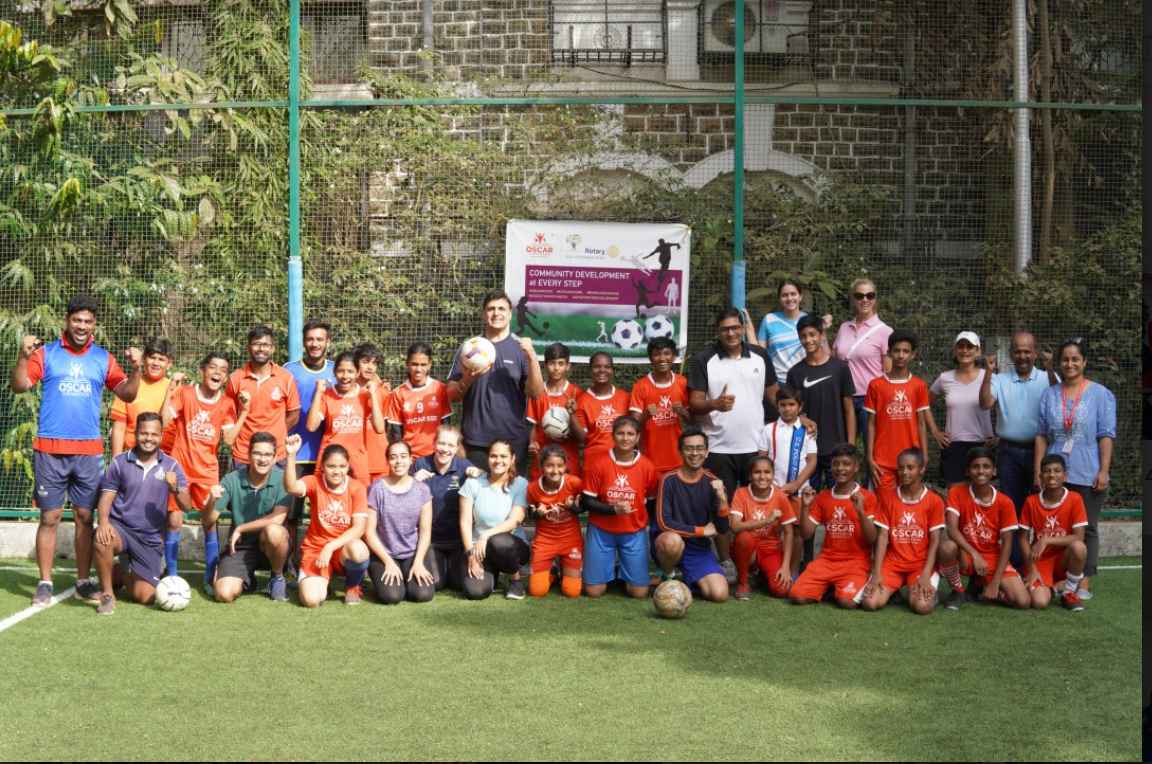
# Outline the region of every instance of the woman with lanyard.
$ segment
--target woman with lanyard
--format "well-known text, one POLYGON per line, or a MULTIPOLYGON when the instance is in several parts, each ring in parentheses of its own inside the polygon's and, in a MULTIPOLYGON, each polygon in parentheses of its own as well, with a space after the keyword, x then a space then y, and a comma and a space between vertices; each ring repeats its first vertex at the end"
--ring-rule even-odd
POLYGON ((1088 517, 1085 539, 1087 547, 1087 562, 1079 592, 1080 599, 1091 599, 1090 578, 1096 574, 1099 547, 1098 524, 1110 479, 1110 469, 1116 432, 1116 403, 1114 394, 1104 386, 1090 381, 1085 376, 1086 355, 1080 338, 1063 342, 1057 353, 1056 360, 1059 365, 1062 381, 1046 390, 1041 399, 1039 430, 1036 439, 1034 472, 1036 485, 1040 484, 1040 463, 1045 453, 1062 454, 1068 464, 1066 488, 1077 492, 1082 497, 1088 517))
POLYGON ((418 481, 409 474, 412 462, 411 447, 402 439, 390 444, 387 451, 390 474, 373 482, 368 494, 369 512, 364 539, 373 556, 369 565, 369 576, 378 601, 383 604, 396 604, 406 599, 412 602, 429 602, 437 589, 435 552, 430 549, 433 512, 431 491, 425 483, 418 481))
MULTIPOLYGON (((848 364, 856 394, 853 399, 857 426, 856 432, 862 434, 867 432, 867 415, 864 409, 865 394, 871 381, 891 370, 891 362, 887 355, 889 337, 894 330, 877 316, 877 291, 874 282, 866 278, 860 278, 853 282, 850 291, 854 314, 852 319, 841 324, 833 344, 833 349, 836 357, 848 364)), ((870 474, 866 468, 864 475, 870 474)))
POLYGON ((994 438, 990 412, 980 406, 980 390, 988 370, 980 368, 980 338, 974 331, 962 331, 956 337, 953 348, 955 368, 941 373, 929 388, 933 397, 943 397, 946 405, 946 423, 943 432, 937 428, 933 416, 928 421, 933 430, 933 435, 941 449, 940 467, 942 480, 948 488, 966 482, 969 449, 980 446, 990 447, 994 438))
POLYGON ((463 582, 464 595, 469 599, 485 599, 494 591, 496 576, 500 573, 508 574, 509 578, 505 593, 506 599, 523 599, 526 595, 526 587, 519 570, 530 560, 530 547, 524 540, 513 533, 524 520, 527 503, 527 480, 517 475, 512 446, 508 441, 494 440, 488 448, 488 474, 468 479, 459 492, 460 530, 466 557, 466 566, 463 582))
MULTIPOLYGON (((747 343, 757 345, 766 349, 772 361, 777 379, 782 381, 786 379, 788 371, 805 356, 800 343, 797 331, 797 322, 807 314, 800 309, 803 287, 796 281, 787 277, 779 284, 778 291, 779 309, 765 315, 757 331, 753 330, 753 322, 747 310, 743 309, 747 343)), ((831 315, 826 315, 823 320, 826 328, 831 325, 831 315)))

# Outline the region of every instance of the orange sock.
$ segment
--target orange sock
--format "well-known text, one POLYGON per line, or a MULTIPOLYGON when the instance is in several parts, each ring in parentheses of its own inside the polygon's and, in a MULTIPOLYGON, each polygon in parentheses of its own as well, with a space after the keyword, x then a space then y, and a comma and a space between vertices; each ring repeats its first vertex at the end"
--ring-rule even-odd
POLYGON ((578 575, 575 576, 565 575, 561 577, 561 589, 562 593, 565 597, 574 598, 579 597, 582 592, 582 577, 578 575))
POLYGON ((550 572, 544 571, 545 572, 533 573, 529 576, 528 589, 530 596, 535 597, 543 597, 547 595, 551 587, 552 581, 552 576, 550 572))

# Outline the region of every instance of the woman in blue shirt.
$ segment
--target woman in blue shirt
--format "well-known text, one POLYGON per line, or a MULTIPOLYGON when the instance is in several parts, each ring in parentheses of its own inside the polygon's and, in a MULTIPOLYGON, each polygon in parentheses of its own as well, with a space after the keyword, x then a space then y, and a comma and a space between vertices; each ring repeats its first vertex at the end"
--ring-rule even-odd
MULTIPOLYGON (((800 309, 803 288, 796 280, 784 279, 778 288, 779 309, 764 316, 757 332, 753 335, 751 318, 745 309, 746 341, 750 344, 755 344, 766 349, 772 360, 777 379, 784 380, 787 376, 787 372, 799 361, 804 358, 804 350, 800 345, 797 329, 797 322, 807 314, 800 309)), ((830 324, 831 316, 825 316, 825 329, 830 324)))
POLYGON ((1116 436, 1116 402, 1114 394, 1104 386, 1090 381, 1085 376, 1086 355, 1081 340, 1068 340, 1061 345, 1057 354, 1062 381, 1046 390, 1041 398, 1039 426, 1035 447, 1035 483, 1039 485, 1040 463, 1045 453, 1063 454, 1068 466, 1067 488, 1081 494, 1088 516, 1088 524, 1085 534, 1088 557, 1079 593, 1082 599, 1090 598, 1090 578, 1096 574, 1099 545, 1098 523, 1109 483, 1114 440, 1116 436))
POLYGON ((466 571, 463 583, 465 596, 470 599, 485 599, 494 591, 496 574, 503 573, 510 575, 504 596, 509 599, 523 599, 527 592, 519 570, 529 561, 530 545, 513 533, 524 520, 527 503, 527 480, 517 475, 511 446, 508 441, 494 440, 488 448, 489 475, 469 478, 459 490, 460 527, 466 560, 466 571))

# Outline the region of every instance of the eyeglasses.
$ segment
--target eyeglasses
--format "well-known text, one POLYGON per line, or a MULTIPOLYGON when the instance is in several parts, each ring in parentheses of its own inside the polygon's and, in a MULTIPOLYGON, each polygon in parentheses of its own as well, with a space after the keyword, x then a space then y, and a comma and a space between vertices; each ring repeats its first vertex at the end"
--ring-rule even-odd
POLYGON ((739 332, 743 330, 743 326, 738 324, 739 325, 732 325, 722 326, 718 327, 718 331, 722 333, 726 333, 739 332))
POLYGON ((869 300, 873 300, 877 297, 877 293, 874 291, 864 293, 854 293, 853 298, 858 301, 869 300))
POLYGON ((682 451, 686 453, 702 453, 708 450, 708 446, 683 446, 682 451))

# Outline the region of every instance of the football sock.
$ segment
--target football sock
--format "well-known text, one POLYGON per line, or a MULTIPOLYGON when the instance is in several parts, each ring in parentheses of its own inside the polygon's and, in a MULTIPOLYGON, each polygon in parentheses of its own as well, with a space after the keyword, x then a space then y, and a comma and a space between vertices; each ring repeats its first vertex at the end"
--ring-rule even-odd
POLYGON ((941 572, 949 583, 953 591, 958 592, 963 592, 965 588, 959 572, 959 566, 956 562, 941 567, 941 572))
POLYGON ((181 535, 180 530, 170 530, 166 531, 164 546, 164 554, 166 566, 166 576, 174 576, 178 575, 178 560, 179 544, 181 535))
POLYGON ((206 532, 204 540, 205 564, 205 569, 204 580, 206 584, 212 584, 214 580, 219 559, 219 538, 214 528, 213 530, 206 532))
POLYGON ((346 561, 343 564, 345 571, 346 588, 359 587, 369 566, 367 561, 362 562, 346 561))
POLYGON ((528 590, 531 597, 543 597, 547 595, 551 587, 553 579, 552 574, 547 571, 530 574, 528 585, 528 590))
POLYGON ((1069 572, 1066 573, 1065 588, 1065 592, 1077 592, 1080 583, 1085 576, 1082 574, 1073 574, 1069 572))
POLYGON ((561 590, 564 596, 571 598, 575 598, 580 596, 582 591, 582 580, 580 576, 562 576, 561 581, 561 590))

